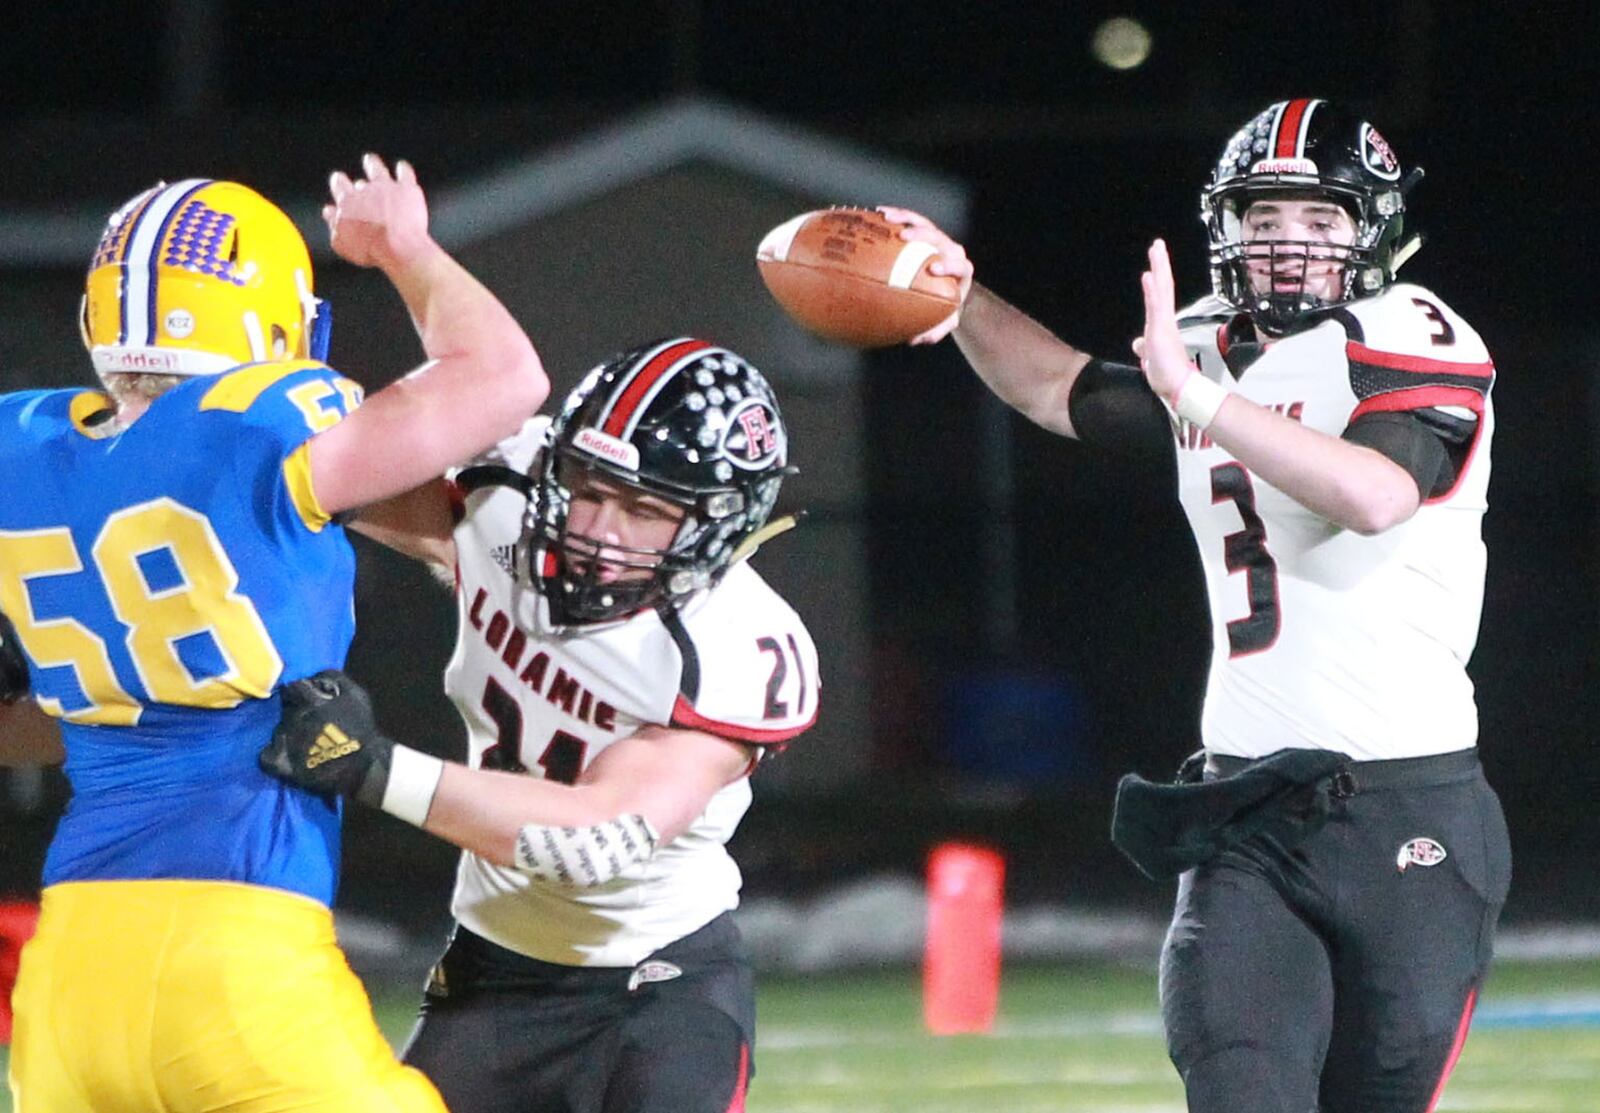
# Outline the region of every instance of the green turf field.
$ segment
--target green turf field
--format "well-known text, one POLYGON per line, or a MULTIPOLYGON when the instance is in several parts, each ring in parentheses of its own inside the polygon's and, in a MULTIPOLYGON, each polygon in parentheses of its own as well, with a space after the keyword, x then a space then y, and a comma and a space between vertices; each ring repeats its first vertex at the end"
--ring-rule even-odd
MULTIPOLYGON (((998 1023, 990 1035, 935 1038, 922 1033, 917 975, 912 970, 765 980, 761 985, 759 1071, 750 1095, 749 1113, 1006 1113, 1118 1111, 1125 1113, 1182 1113, 1182 1093, 1165 1058, 1154 1008, 1154 975, 1146 969, 1086 964, 1061 967, 1015 967, 1006 974, 998 1023)), ((1466 1049, 1439 1109, 1501 1113, 1591 1113, 1600 1107, 1600 962, 1498 966, 1466 1049)), ((379 1018, 391 1038, 400 1039, 408 1027, 413 1003, 410 991, 384 991, 377 994, 379 1018)), ((10 1113, 10 1101, 0 1099, 0 1113, 10 1113)))

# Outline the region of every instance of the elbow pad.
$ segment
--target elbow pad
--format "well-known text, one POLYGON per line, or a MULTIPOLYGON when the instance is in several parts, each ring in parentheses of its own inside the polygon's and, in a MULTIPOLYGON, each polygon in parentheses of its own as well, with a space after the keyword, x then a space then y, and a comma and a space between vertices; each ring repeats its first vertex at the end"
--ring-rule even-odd
POLYGON ((658 833, 642 815, 630 814, 586 827, 562 827, 528 824, 517 832, 513 862, 518 870, 541 880, 567 888, 588 888, 608 883, 633 865, 649 860, 659 843, 658 833))

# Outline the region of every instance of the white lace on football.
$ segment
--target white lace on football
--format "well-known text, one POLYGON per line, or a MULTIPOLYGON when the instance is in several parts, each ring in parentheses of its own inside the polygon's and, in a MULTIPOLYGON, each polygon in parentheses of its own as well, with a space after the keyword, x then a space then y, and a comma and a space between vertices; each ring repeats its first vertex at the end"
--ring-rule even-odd
POLYGON ((518 870, 545 881, 568 888, 589 888, 607 883, 635 864, 649 860, 659 843, 659 834, 643 815, 629 814, 586 827, 560 827, 531 824, 520 828, 516 841, 514 864, 518 870))

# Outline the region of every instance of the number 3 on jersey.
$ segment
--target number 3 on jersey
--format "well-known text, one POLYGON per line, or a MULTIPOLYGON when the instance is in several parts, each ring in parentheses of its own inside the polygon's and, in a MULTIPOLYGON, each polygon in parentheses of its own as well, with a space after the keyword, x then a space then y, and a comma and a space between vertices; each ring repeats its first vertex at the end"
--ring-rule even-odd
MULTIPOLYGON (((89 553, 114 615, 125 630, 124 645, 150 702, 223 709, 270 694, 282 671, 282 661, 252 601, 237 592, 239 577, 207 517, 164 496, 120 512, 105 521, 89 553), (219 672, 201 677, 180 657, 179 644, 197 637, 208 638, 224 664, 219 672)), ((12 573, 0 578, 0 607, 13 621, 28 652, 38 668, 71 667, 88 704, 67 711, 58 699, 39 698, 43 710, 74 722, 127 726, 138 722, 144 706, 117 676, 104 637, 74 618, 36 618, 30 582, 81 573, 86 567, 68 528, 0 532, 0 565, 12 573)))
POLYGON ((1247 616, 1227 622, 1231 658, 1267 650, 1276 642, 1281 622, 1276 562, 1267 549, 1265 526, 1256 508, 1254 490, 1249 472, 1239 463, 1228 463, 1211 468, 1212 504, 1232 501, 1245 528, 1223 536, 1225 565, 1230 573, 1244 572, 1249 610, 1247 616))

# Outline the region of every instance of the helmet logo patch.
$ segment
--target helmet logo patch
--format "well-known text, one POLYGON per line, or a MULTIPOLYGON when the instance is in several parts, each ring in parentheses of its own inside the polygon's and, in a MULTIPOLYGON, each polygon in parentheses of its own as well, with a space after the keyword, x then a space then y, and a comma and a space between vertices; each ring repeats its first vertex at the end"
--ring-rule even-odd
POLYGON ((1380 178, 1392 181, 1400 177, 1400 168, 1398 160, 1388 143, 1378 131, 1369 124, 1363 122, 1358 146, 1360 150, 1363 163, 1367 169, 1380 178))
POLYGON ((1312 159, 1301 157, 1263 159, 1256 162, 1250 167, 1249 174, 1290 174, 1314 176, 1319 173, 1318 165, 1312 159))
POLYGON ((1397 868, 1403 873, 1410 865, 1432 867, 1445 860, 1448 855, 1444 847, 1434 839, 1426 837, 1418 837, 1410 840, 1400 847, 1396 861, 1397 868))
POLYGON ((730 415, 722 446, 725 457, 736 466, 749 470, 762 469, 781 459, 784 449, 780 426, 771 408, 759 398, 749 398, 730 415))
POLYGON ((195 316, 187 310, 180 308, 174 308, 166 314, 163 323, 164 331, 171 337, 175 339, 182 339, 191 335, 195 328, 195 316))
POLYGON ((573 440, 574 447, 592 456, 607 460, 636 472, 640 466, 640 450, 632 444, 591 427, 586 427, 578 430, 573 440))

